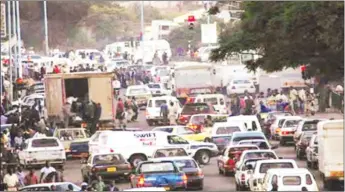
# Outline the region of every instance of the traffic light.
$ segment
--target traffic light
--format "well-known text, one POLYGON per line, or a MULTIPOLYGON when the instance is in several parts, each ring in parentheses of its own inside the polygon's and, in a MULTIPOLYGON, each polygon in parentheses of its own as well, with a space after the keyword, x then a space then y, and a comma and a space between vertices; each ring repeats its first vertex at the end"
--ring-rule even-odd
POLYGON ((193 15, 189 15, 191 16, 188 16, 187 21, 189 23, 188 28, 191 30, 195 29, 194 28, 194 23, 196 20, 194 16, 193 15))
POLYGON ((306 74, 306 67, 307 66, 303 65, 299 68, 301 69, 301 74, 303 79, 306 80, 307 79, 306 74))

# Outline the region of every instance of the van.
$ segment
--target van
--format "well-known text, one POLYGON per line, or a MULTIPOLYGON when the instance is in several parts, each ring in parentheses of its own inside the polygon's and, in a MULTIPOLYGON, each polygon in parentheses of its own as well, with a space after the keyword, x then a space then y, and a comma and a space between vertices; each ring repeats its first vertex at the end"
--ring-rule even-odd
POLYGON ((176 107, 177 105, 178 111, 181 111, 182 107, 182 106, 176 97, 170 96, 162 96, 160 97, 153 97, 148 100, 146 109, 145 118, 146 116, 146 121, 149 126, 154 126, 152 125, 157 124, 163 121, 163 117, 160 114, 160 107, 164 102, 169 106, 170 106, 170 102, 173 102, 176 107))
POLYGON ((30 166, 43 165, 48 161, 52 164, 56 164, 61 166, 65 163, 66 159, 65 151, 63 145, 58 138, 54 137, 42 137, 38 138, 31 138, 26 140, 23 146, 23 149, 18 153, 19 159, 20 164, 24 166, 25 167, 30 166))
POLYGON ((257 131, 262 132, 261 126, 256 115, 240 115, 238 116, 234 116, 228 117, 227 121, 230 122, 239 122, 244 123, 244 125, 248 131, 257 131))
POLYGON ((124 131, 119 131, 115 132, 111 131, 98 131, 90 138, 89 145, 89 154, 98 153, 103 153, 112 152, 121 153, 128 162, 130 162, 133 166, 137 166, 139 162, 147 160, 153 153, 157 148, 168 147, 179 147, 183 148, 193 157, 202 164, 207 164, 210 162, 210 158, 217 156, 218 152, 217 146, 211 143, 188 141, 179 136, 171 134, 165 132, 149 131, 128 132, 124 131))
POLYGON ((211 104, 215 109, 218 113, 224 114, 228 114, 227 106, 226 105, 225 96, 221 94, 206 94, 202 95, 197 95, 197 97, 195 99, 195 103, 200 103, 202 102, 211 104))

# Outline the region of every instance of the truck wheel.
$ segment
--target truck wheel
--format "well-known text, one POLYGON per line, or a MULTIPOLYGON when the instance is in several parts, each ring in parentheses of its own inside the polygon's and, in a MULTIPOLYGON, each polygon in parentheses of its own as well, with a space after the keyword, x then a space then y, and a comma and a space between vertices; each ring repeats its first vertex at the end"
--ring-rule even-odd
POLYGON ((147 124, 150 126, 153 126, 154 124, 152 120, 147 120, 147 124))
POLYGON ((137 165, 141 162, 146 160, 147 158, 145 156, 141 155, 134 155, 130 158, 130 162, 132 166, 137 167, 137 165))
POLYGON ((210 155, 209 152, 205 150, 200 150, 202 151, 198 151, 196 155, 196 159, 199 163, 204 165, 209 163, 211 158, 210 159, 210 155))

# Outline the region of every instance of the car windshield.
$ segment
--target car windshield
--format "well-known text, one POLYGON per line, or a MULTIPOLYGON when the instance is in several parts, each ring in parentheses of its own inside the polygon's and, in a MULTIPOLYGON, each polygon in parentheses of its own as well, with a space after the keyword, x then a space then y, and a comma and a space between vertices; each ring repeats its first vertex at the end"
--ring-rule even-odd
POLYGON ((206 113, 206 114, 211 112, 211 111, 210 107, 206 104, 187 104, 183 107, 182 114, 190 115, 193 114, 202 113, 206 113))
POLYGON ((148 84, 148 87, 152 89, 153 88, 159 89, 160 87, 160 85, 158 84, 148 84))
POLYGON ((81 130, 71 130, 65 129, 67 130, 59 130, 58 136, 60 140, 67 140, 82 139, 86 138, 86 135, 82 133, 84 132, 81 130))
POLYGON ((302 131, 316 131, 317 129, 317 123, 320 121, 309 121, 311 122, 306 122, 303 124, 302 131))
POLYGON ((168 149, 170 148, 166 148, 164 149, 159 149, 155 152, 154 157, 154 158, 167 157, 186 156, 188 156, 188 155, 184 149, 180 148, 174 148, 168 149))
POLYGON ((250 152, 245 154, 244 159, 260 158, 269 159, 275 159, 277 158, 275 154, 272 152, 265 152, 259 151, 257 152, 250 152))
POLYGON ((194 160, 191 160, 188 159, 184 160, 176 160, 174 161, 177 167, 184 169, 195 168, 197 168, 197 166, 194 160))
POLYGON ((148 92, 149 91, 145 88, 144 87, 140 88, 130 88, 129 93, 131 95, 132 95, 147 94, 148 92))
POLYGON ((287 120, 285 123, 284 127, 296 127, 301 120, 287 120))
POLYGON ((153 130, 157 131, 161 131, 169 133, 172 133, 174 128, 170 127, 166 127, 168 128, 157 128, 153 130))
POLYGON ((36 139, 32 141, 32 147, 35 148, 51 147, 58 147, 59 145, 58 141, 55 139, 41 138, 43 139, 36 139))
POLYGON ((168 101, 164 100, 155 100, 155 108, 160 108, 162 104, 166 103, 168 101))
POLYGON ((146 163, 142 163, 139 169, 139 172, 142 173, 151 173, 168 172, 175 172, 176 170, 174 165, 173 162, 148 162, 146 163))
POLYGON ((216 98, 205 98, 204 101, 206 103, 208 103, 212 105, 217 105, 218 103, 218 99, 216 98))
POLYGON ((293 168, 293 164, 290 162, 284 162, 280 163, 265 163, 261 164, 259 171, 261 173, 268 173, 266 172, 270 169, 279 168, 293 168))
POLYGON ((226 127, 218 127, 217 131, 216 132, 217 135, 226 134, 231 134, 235 132, 239 132, 241 131, 239 127, 235 126, 230 126, 226 127))
POLYGON ((120 164, 125 163, 125 161, 123 157, 121 156, 123 155, 117 154, 106 154, 102 155, 98 155, 94 156, 93 160, 93 164, 96 165, 113 164, 120 164))

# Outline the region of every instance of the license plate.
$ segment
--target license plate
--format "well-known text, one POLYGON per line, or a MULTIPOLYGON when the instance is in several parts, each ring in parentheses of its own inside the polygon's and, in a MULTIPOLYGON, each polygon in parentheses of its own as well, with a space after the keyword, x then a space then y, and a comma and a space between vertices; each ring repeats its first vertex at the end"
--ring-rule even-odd
POLYGON ((165 190, 168 191, 170 190, 170 187, 164 187, 165 190))
POLYGON ((107 168, 107 172, 116 172, 116 167, 111 167, 113 168, 107 168))

